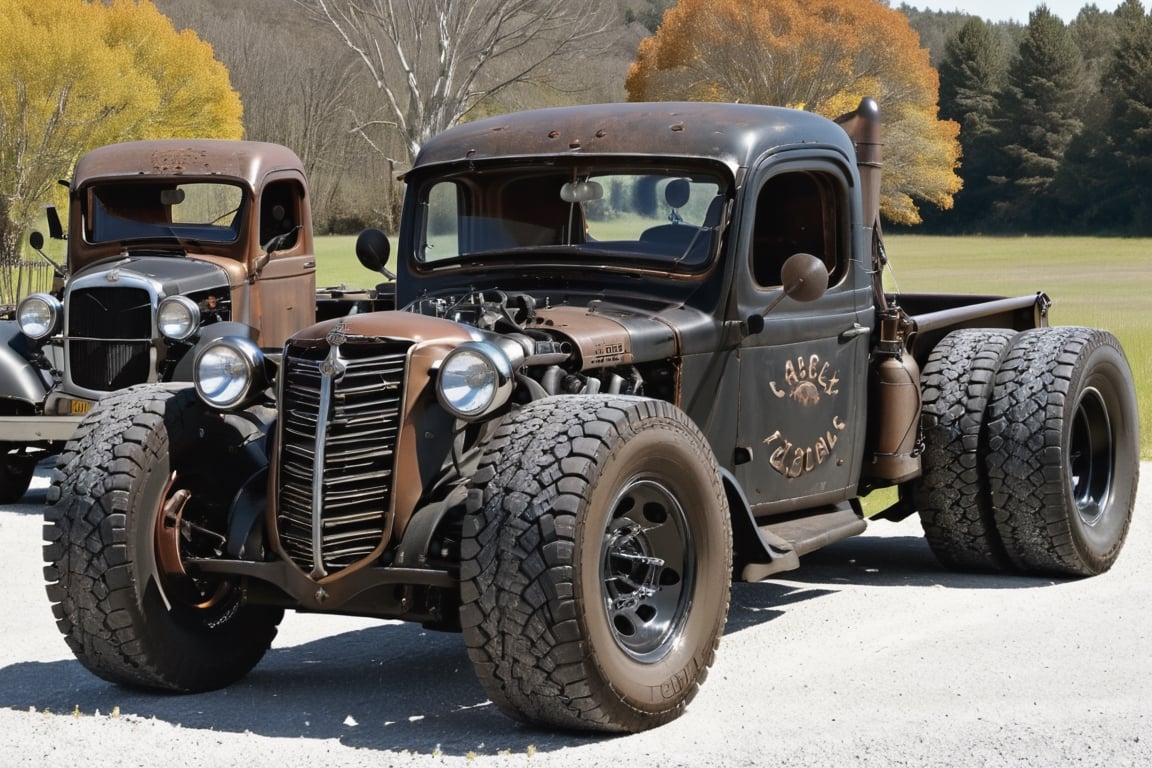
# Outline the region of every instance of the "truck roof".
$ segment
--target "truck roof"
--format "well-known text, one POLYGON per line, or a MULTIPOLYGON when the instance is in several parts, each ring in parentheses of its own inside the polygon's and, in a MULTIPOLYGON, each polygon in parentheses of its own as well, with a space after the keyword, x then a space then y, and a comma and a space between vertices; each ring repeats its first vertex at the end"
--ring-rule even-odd
POLYGON ((653 102, 649 103, 618 103, 550 108, 511 113, 458 125, 428 140, 416 158, 414 169, 431 165, 502 158, 533 158, 571 156, 580 154, 709 158, 721 161, 733 170, 750 165, 757 157, 774 148, 794 144, 824 144, 838 147, 851 159, 854 155, 852 145, 842 128, 830 120, 810 112, 771 106, 725 103, 687 102, 653 102))
POLYGON ((255 189, 269 173, 281 170, 302 170, 302 163, 293 151, 278 144, 250 141, 211 139, 161 139, 118 143, 97 148, 82 156, 76 164, 72 184, 73 190, 92 178, 188 175, 192 176, 209 175, 242 179, 255 189))

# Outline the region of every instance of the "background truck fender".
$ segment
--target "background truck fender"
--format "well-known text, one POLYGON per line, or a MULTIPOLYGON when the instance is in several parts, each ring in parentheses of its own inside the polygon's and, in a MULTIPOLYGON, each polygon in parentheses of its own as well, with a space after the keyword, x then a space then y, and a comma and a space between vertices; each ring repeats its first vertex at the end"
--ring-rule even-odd
POLYGON ((256 342, 257 330, 243 323, 231 321, 225 321, 204 326, 200 331, 197 341, 194 347, 182 356, 176 367, 174 374, 174 380, 181 381, 192 381, 193 363, 200 351, 209 344, 221 338, 228 336, 240 336, 256 342))
POLYGON ((38 353, 33 345, 22 335, 16 323, 11 321, 0 321, 0 399, 12 399, 24 401, 38 407, 42 404, 52 383, 48 373, 32 365, 29 360, 38 353))

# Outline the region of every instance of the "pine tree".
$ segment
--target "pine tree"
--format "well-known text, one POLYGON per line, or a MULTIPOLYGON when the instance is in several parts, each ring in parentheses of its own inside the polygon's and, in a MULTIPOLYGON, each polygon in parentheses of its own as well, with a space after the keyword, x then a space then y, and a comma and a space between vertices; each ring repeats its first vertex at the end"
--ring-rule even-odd
POLYGON ((1081 109, 1085 100, 1086 83, 1082 56, 1065 24, 1043 4, 1032 12, 1017 55, 1009 66, 1008 84, 1000 103, 1000 118, 1003 122, 1003 149, 1007 181, 1000 204, 1003 217, 1008 225, 1033 230, 1048 230, 1060 226, 1052 185, 1070 144, 1083 128, 1081 109))
POLYGON ((1007 56, 1000 37, 988 23, 973 16, 946 43, 940 67, 940 110, 942 118, 956 121, 961 127, 959 138, 963 152, 960 172, 964 186, 955 198, 955 211, 947 220, 966 229, 979 228, 987 218, 995 190, 1003 180, 996 156, 1001 131, 996 116, 998 100, 1007 82, 1007 56))
POLYGON ((1109 121, 1109 158, 1105 168, 1112 186, 1117 191, 1112 204, 1126 215, 1128 228, 1135 233, 1152 234, 1152 156, 1152 18, 1144 14, 1142 5, 1136 0, 1129 0, 1119 11, 1127 15, 1115 54, 1103 78, 1104 89, 1112 98, 1113 105, 1109 121))

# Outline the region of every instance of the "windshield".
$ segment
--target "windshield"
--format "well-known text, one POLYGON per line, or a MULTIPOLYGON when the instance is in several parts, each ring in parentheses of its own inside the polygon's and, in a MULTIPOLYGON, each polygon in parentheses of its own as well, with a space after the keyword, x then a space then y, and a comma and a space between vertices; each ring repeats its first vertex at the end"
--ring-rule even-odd
POLYGON ((92 244, 133 240, 174 238, 189 240, 226 243, 236 241, 239 236, 245 197, 243 188, 237 185, 218 182, 186 182, 177 184, 169 180, 152 180, 92 187, 87 192, 84 224, 85 240, 92 244))
POLYGON ((477 264, 512 256, 519 263, 573 261, 583 264, 663 266, 697 270, 707 265, 712 259, 725 208, 725 187, 720 177, 687 170, 564 170, 552 168, 476 173, 432 182, 422 189, 422 237, 416 242, 416 260, 431 266, 465 261, 477 264))

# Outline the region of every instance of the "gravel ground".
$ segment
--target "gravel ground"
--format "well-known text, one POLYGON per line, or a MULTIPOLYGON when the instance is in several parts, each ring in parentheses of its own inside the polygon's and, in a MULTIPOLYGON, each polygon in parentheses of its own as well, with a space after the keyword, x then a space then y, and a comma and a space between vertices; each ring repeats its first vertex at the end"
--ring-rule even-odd
POLYGON ((1144 766, 1152 764, 1152 464, 1143 464, 1145 484, 1125 551, 1112 571, 1094 579, 1066 581, 950 574, 939 567, 924 544, 917 521, 873 524, 866 534, 805 557, 800 570, 763 583, 735 585, 729 624, 709 679, 684 717, 656 731, 614 739, 553 733, 517 725, 488 704, 471 671, 461 638, 404 624, 337 617, 290 614, 266 659, 244 680, 224 691, 192 696, 151 695, 112 686, 87 673, 73 658, 55 628, 42 585, 40 540, 46 472, 40 472, 25 504, 0 508, 0 595, 0 766, 312 766, 682 766, 1144 766))

